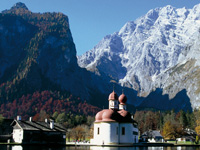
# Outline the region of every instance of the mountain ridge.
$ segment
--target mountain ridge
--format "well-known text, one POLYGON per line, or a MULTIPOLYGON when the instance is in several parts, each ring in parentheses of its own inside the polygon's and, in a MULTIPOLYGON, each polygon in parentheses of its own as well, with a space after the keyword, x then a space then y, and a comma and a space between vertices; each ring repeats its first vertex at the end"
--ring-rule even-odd
MULTIPOLYGON (((123 90, 128 99, 128 110, 133 113, 136 109, 154 107, 148 102, 152 100, 152 95, 146 97, 141 97, 136 90, 131 87, 142 90, 140 85, 141 81, 137 74, 132 77, 133 82, 125 82, 120 86, 120 82, 133 66, 128 66, 130 59, 128 55, 132 54, 128 51, 131 45, 126 45, 123 39, 119 36, 119 32, 107 36, 103 39, 108 43, 105 46, 103 41, 95 47, 99 49, 103 46, 106 48, 100 51, 103 53, 91 53, 92 58, 98 57, 103 62, 97 61, 91 65, 90 72, 84 68, 80 68, 77 63, 76 49, 70 29, 68 17, 61 13, 34 13, 27 9, 22 4, 19 8, 15 8, 4 11, 0 14, 0 69, 0 102, 1 112, 6 116, 12 117, 17 114, 26 115, 38 116, 39 110, 45 111, 51 115, 56 111, 68 113, 72 109, 74 113, 81 114, 83 107, 87 107, 88 111, 88 115, 95 114, 95 110, 108 106, 108 96, 113 90, 120 95, 123 90), (25 114, 19 109, 24 107, 30 110, 29 114, 25 114), (38 101, 37 107, 34 106, 36 97, 38 101), (124 57, 122 57, 124 50, 121 48, 126 48, 124 57), (105 66, 108 73, 104 72, 105 66), (16 110, 10 106, 17 107, 16 110), (65 110, 64 105, 68 106, 65 110), (5 110, 10 110, 9 112, 5 110)), ((166 92, 163 90, 157 90, 160 88, 155 86, 155 92, 151 95, 158 93, 160 100, 156 99, 154 102, 156 103, 160 101, 169 106, 167 107, 159 107, 160 103, 156 104, 154 108, 165 110, 176 108, 176 112, 182 109, 186 111, 192 109, 187 97, 187 91, 182 89, 178 92, 185 96, 175 96, 175 99, 171 101, 168 94, 162 95, 159 91, 166 92), (180 104, 179 101, 183 101, 189 105, 180 104), (176 99, 178 99, 177 104, 176 99)), ((124 40, 128 36, 135 33, 135 30, 142 30, 134 23, 128 23, 135 28, 130 34, 123 33, 124 40)), ((154 58, 149 52, 143 54, 146 60, 154 58)), ((147 75, 145 80, 152 80, 147 75)), ((127 44, 133 44, 127 39, 127 44)), ((84 114, 87 115, 87 113, 84 109, 84 114)), ((140 53, 139 49, 137 52, 140 53)), ((143 57, 138 57, 142 59, 143 57)))
MULTIPOLYGON (((191 9, 181 8, 176 8, 169 5, 165 7, 153 9, 147 12, 147 14, 133 21, 126 23, 119 31, 105 37, 91 50, 78 57, 78 62, 80 66, 101 75, 102 74, 113 77, 117 82, 123 86, 132 88, 138 91, 138 96, 146 97, 157 88, 164 88, 169 78, 162 82, 159 78, 168 70, 185 61, 187 55, 191 55, 191 59, 195 57, 191 52, 193 50, 186 48, 190 46, 193 41, 198 41, 200 22, 199 11, 200 13, 200 3, 191 9), (113 76, 116 72, 121 73, 121 76, 113 76), (114 70, 108 71, 110 67, 114 70)), ((192 108, 195 109, 195 102, 193 92, 191 92, 192 88, 187 85, 181 87, 175 86, 171 86, 170 90, 164 89, 163 94, 168 94, 171 99, 179 92, 185 89, 185 91, 191 100, 192 108), (175 92, 168 92, 171 90, 175 92)), ((175 81, 180 79, 173 80, 170 77, 172 85, 174 80, 175 81)))
MULTIPOLYGON (((113 91, 113 84, 115 84, 115 90, 119 95, 122 91, 122 87, 117 84, 110 82, 111 78, 106 76, 99 77, 93 73, 89 72, 85 69, 78 66, 77 61, 75 45, 70 31, 68 17, 61 13, 34 13, 24 7, 25 4, 21 4, 17 7, 15 6, 8 10, 3 11, 0 14, 0 93, 0 101, 1 113, 6 117, 13 118, 17 115, 25 116, 25 118, 32 116, 38 116, 40 112, 45 111, 48 115, 52 115, 55 111, 59 111, 59 113, 70 113, 70 107, 76 114, 83 115, 79 109, 84 109, 84 115, 89 115, 93 114, 101 108, 108 105, 108 95, 113 91), (25 111, 20 111, 21 107, 25 110, 29 109, 29 113, 25 115, 25 111), (38 105, 34 106, 36 102, 34 98, 38 98, 38 105), (58 103, 60 110, 57 107, 56 103, 58 103), (68 106, 66 109, 63 105, 68 106), (41 105, 47 106, 43 108, 41 105), (84 108, 85 105, 88 108, 84 108)), ((126 96, 136 102, 136 91, 124 87, 125 92, 130 93, 126 96)), ((135 112, 135 107, 130 105, 131 112, 135 112)))
POLYGON ((84 114, 80 115, 89 115, 93 114, 100 108, 87 104, 84 98, 87 98, 87 103, 89 100, 89 90, 86 88, 91 88, 86 81, 92 81, 92 74, 83 69, 78 66, 77 62, 75 45, 69 27, 68 17, 61 13, 34 13, 30 12, 24 3, 16 3, 11 9, 0 12, 0 95, 0 102, 1 112, 5 117, 12 118, 16 117, 16 115, 21 115, 26 119, 31 116, 38 116, 41 111, 49 114, 47 115, 52 115, 56 109, 60 113, 66 112, 66 114, 73 110, 73 114, 80 114, 82 111, 78 110, 87 107, 88 112, 84 110, 84 114), (89 78, 84 82, 83 74, 89 78), (36 102, 35 98, 38 98, 39 105, 35 105, 36 102), (82 86, 85 87, 80 89, 78 94, 77 89, 82 86), (59 110, 55 104, 59 104, 60 109, 59 110), (66 108, 62 107, 65 105, 69 107, 66 108), (75 80, 75 75, 79 80, 75 80), (42 107, 43 104, 46 107, 42 107), (79 106, 83 108, 78 108, 79 106))

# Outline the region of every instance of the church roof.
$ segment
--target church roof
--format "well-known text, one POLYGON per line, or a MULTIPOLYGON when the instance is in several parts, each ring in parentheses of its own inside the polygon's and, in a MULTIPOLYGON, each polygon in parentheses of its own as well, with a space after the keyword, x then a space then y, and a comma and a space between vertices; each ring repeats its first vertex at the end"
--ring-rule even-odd
POLYGON ((112 93, 110 93, 108 100, 118 100, 118 96, 115 92, 114 90, 112 93))
POLYGON ((128 111, 124 110, 117 111, 115 110, 109 109, 105 109, 101 111, 96 114, 95 118, 95 122, 130 122, 130 123, 134 122, 131 117, 131 115, 128 111))
POLYGON ((123 105, 124 103, 124 106, 127 100, 127 98, 125 94, 121 94, 119 97, 119 103, 123 105))
MULTIPOLYGON (((95 118, 95 122, 119 122, 134 123, 135 121, 131 118, 131 114, 127 111, 123 109, 122 110, 112 109, 105 109, 101 111, 96 114, 95 118)), ((123 94, 120 95, 119 99, 118 98, 117 94, 113 91, 109 96, 109 99, 108 100, 120 100, 119 101, 121 105, 126 105, 127 97, 123 94)))

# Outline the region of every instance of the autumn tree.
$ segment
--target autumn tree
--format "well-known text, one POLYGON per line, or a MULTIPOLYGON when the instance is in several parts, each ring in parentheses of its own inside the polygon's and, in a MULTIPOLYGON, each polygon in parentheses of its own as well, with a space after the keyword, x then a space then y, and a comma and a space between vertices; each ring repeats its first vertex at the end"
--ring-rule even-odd
POLYGON ((145 130, 145 123, 144 125, 145 121, 145 112, 143 111, 136 111, 134 115, 134 121, 135 119, 138 123, 138 127, 140 132, 143 133, 145 130))
POLYGON ((73 128, 70 132, 70 136, 72 136, 76 141, 78 140, 82 141, 80 140, 85 140, 91 137, 92 136, 90 130, 89 126, 85 125, 78 125, 77 127, 73 128))
POLYGON ((72 130, 70 129, 68 129, 66 133, 66 137, 68 142, 70 142, 70 138, 72 137, 72 130))
POLYGON ((163 127, 163 132, 162 133, 164 138, 169 138, 170 140, 173 136, 172 135, 174 131, 172 123, 169 121, 165 122, 165 123, 163 127))
POLYGON ((81 140, 83 137, 85 133, 84 132, 84 128, 80 125, 72 129, 71 134, 72 132, 72 136, 77 142, 77 140, 81 140))
POLYGON ((138 122, 138 126, 141 133, 145 132, 143 131, 151 130, 155 130, 160 129, 160 114, 159 112, 149 111, 136 111, 135 116, 134 114, 134 119, 138 122))
POLYGON ((196 120, 196 125, 195 130, 198 135, 200 135, 200 110, 194 110, 194 112, 196 120))
POLYGON ((195 130, 198 136, 199 134, 200 136, 200 126, 197 126, 195 129, 195 130))
POLYGON ((163 128, 163 132, 162 133, 164 138, 167 139, 175 139, 176 141, 176 137, 177 138, 184 134, 182 126, 177 122, 175 123, 173 123, 169 121, 168 121, 166 122, 165 123, 163 128))
POLYGON ((91 137, 90 129, 89 126, 85 125, 81 125, 84 130, 83 134, 84 132, 83 136, 83 140, 87 140, 86 139, 91 137))

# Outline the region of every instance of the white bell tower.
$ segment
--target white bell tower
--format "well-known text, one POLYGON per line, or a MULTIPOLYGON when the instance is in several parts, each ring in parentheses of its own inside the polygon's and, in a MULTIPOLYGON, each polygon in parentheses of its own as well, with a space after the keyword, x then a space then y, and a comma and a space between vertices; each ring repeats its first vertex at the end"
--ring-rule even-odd
POLYGON ((113 91, 109 96, 109 100, 108 98, 109 102, 109 109, 118 110, 119 108, 118 96, 117 95, 114 91, 113 89, 113 91))

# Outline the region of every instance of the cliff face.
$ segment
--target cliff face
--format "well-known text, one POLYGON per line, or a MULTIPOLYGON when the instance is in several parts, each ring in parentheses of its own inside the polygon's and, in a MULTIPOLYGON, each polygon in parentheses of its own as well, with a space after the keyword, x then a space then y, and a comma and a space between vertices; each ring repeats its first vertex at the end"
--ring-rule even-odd
MULTIPOLYGON (((16 95, 20 96, 22 93, 32 92, 43 89, 56 89, 56 87, 66 90, 75 92, 76 88, 73 83, 76 82, 76 76, 80 77, 80 81, 82 78, 80 74, 82 72, 87 74, 85 70, 80 68, 77 64, 77 61, 75 45, 72 38, 69 26, 68 17, 61 13, 33 13, 27 9, 27 7, 22 3, 18 3, 10 9, 3 11, 0 15, 0 76, 0 80, 2 91, 6 90, 13 93, 12 87, 20 87, 20 89, 16 89, 16 95), (21 94, 17 94, 18 91, 21 94)), ((88 96, 88 93, 84 92, 79 92, 84 96, 88 96)), ((76 85, 82 85, 85 83, 81 82, 76 85)))
POLYGON ((184 89, 186 89, 191 102, 192 108, 198 108, 200 105, 200 99, 199 101, 200 95, 200 85, 199 87, 200 77, 199 75, 200 71, 200 65, 199 61, 200 51, 199 45, 200 47, 199 33, 197 32, 194 40, 181 52, 181 56, 180 60, 178 64, 162 73, 158 76, 157 76, 155 81, 154 83, 154 87, 160 87, 164 90, 163 91, 164 94, 168 93, 170 97, 170 98, 174 98, 178 92, 184 89))
MULTIPOLYGON (((196 84, 199 81, 198 76, 194 77, 194 74, 198 74, 198 64, 193 62, 198 59, 195 55, 198 54, 199 49, 195 48, 196 53, 192 53, 194 46, 194 42, 199 43, 198 39, 200 23, 199 19, 200 5, 196 5, 191 9, 182 8, 178 9, 171 6, 168 6, 161 8, 152 9, 145 15, 135 21, 128 22, 122 27, 120 31, 104 37, 95 47, 78 58, 79 65, 84 68, 100 75, 104 74, 113 78, 122 86, 129 87, 138 91, 138 96, 146 98, 157 88, 162 89, 163 94, 169 94, 169 100, 174 98, 178 93, 184 90, 192 104, 193 108, 197 107, 196 105, 198 101, 195 97, 199 97, 195 91, 200 87, 196 84), (190 78, 185 79, 185 76, 190 76, 190 78), (195 84, 195 86, 191 85, 195 84), (186 69, 179 69, 184 68, 186 69)), ((151 105, 151 101, 146 101, 145 106, 151 105)), ((162 102, 160 102, 160 106, 162 106, 162 102)), ((156 94, 154 99, 157 99, 156 94)))
MULTIPOLYGON (((23 98, 29 99, 28 94, 37 93, 36 91, 42 91, 47 90, 49 91, 68 92, 92 104, 102 108, 108 104, 107 97, 111 92, 115 83, 115 91, 120 95, 123 89, 128 98, 128 104, 134 105, 131 111, 134 111, 135 107, 145 108, 148 107, 165 110, 176 108, 177 111, 181 109, 187 110, 191 110, 191 106, 190 101, 195 102, 188 98, 188 90, 186 86, 182 88, 172 87, 177 90, 171 93, 167 87, 170 82, 167 82, 169 76, 165 77, 164 72, 174 72, 169 69, 173 70, 182 61, 188 53, 189 49, 185 49, 184 57, 181 50, 185 45, 177 39, 183 37, 177 34, 179 31, 172 31, 176 34, 175 39, 165 38, 158 38, 155 29, 154 25, 159 17, 161 9, 157 9, 148 13, 148 17, 139 18, 136 22, 129 22, 118 32, 105 37, 96 47, 79 58, 79 64, 87 69, 78 67, 75 47, 69 26, 68 17, 61 13, 33 13, 22 3, 18 3, 9 10, 3 11, 0 15, 0 103, 2 107, 6 104, 15 100, 23 100, 23 98), (175 41, 171 51, 171 47, 172 41, 175 41)), ((173 27, 166 25, 161 28, 158 34, 164 33, 161 37, 169 35, 168 31, 163 30, 169 26, 171 33, 173 27)), ((169 9, 167 12, 175 9, 168 6, 164 9, 169 9)), ((188 35, 193 33, 188 31, 188 35)), ((185 40, 190 38, 185 36, 185 40)), ((198 24, 193 28, 196 29, 198 24)))
MULTIPOLYGON (((89 102, 100 107, 107 104, 107 96, 112 90, 113 84, 110 84, 110 78, 105 76, 100 77, 78 66, 77 61, 75 45, 69 27, 68 17, 61 13, 34 13, 28 10, 28 8, 22 3, 18 3, 9 10, 3 11, 0 15, 0 70, 0 104, 6 103, 15 99, 18 99, 25 95, 34 93, 34 92, 43 90, 69 92, 85 101, 89 102)), ((116 89, 121 92, 122 91, 120 86, 116 84, 116 89)))

